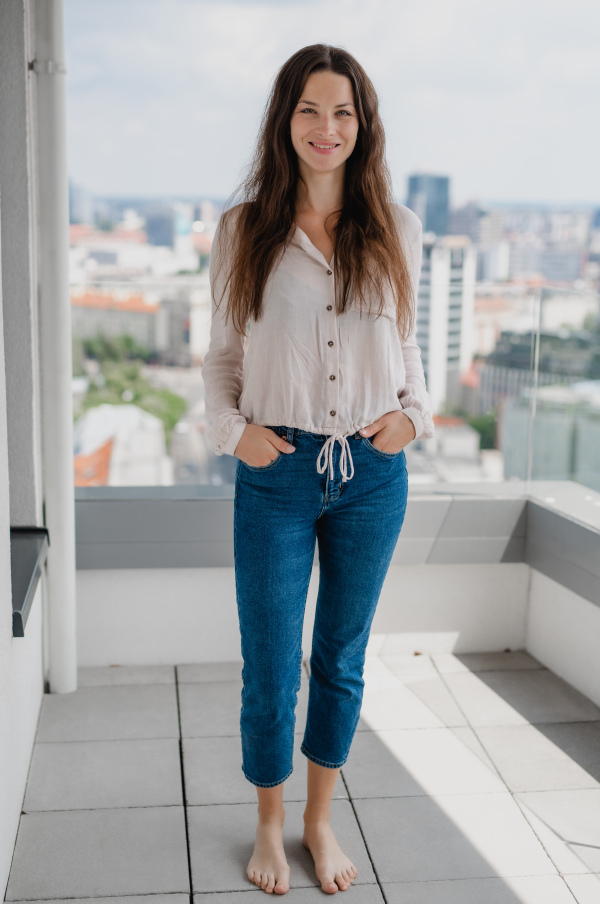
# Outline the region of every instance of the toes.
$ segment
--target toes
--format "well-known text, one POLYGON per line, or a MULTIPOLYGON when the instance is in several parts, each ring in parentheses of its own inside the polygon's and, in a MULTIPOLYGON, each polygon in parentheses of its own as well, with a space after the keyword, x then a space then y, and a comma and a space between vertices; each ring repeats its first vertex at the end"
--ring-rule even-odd
POLYGON ((275 878, 274 874, 267 874, 267 883, 262 887, 268 893, 272 893, 275 886, 275 878))
POLYGON ((338 886, 341 890, 345 890, 348 886, 348 882, 342 873, 335 873, 335 880, 338 886))
POLYGON ((338 891, 338 886, 334 880, 328 880, 326 879, 322 881, 322 888, 326 893, 333 894, 338 891))
POLYGON ((283 882, 278 881, 274 889, 275 894, 286 894, 289 890, 289 885, 283 882))

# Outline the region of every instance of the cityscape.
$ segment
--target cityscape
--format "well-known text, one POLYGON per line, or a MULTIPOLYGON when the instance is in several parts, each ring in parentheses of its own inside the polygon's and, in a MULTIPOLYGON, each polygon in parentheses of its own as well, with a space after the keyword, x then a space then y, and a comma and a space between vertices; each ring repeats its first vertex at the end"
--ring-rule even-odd
MULTIPOLYGON (((513 479, 571 479, 600 490, 600 249, 600 207, 579 205, 481 204, 476 200, 453 206, 451 176, 420 172, 408 176, 405 197, 397 199, 415 212, 423 223, 423 258, 417 305, 417 336, 435 414, 436 437, 406 447, 410 482, 425 485, 440 481, 495 482, 513 479)), ((73 339, 74 473, 77 486, 221 485, 234 483, 236 459, 214 455, 207 435, 201 367, 209 343, 211 306, 208 270, 212 240, 225 201, 217 198, 139 198, 93 196, 84 186, 70 182, 70 282, 73 339)))

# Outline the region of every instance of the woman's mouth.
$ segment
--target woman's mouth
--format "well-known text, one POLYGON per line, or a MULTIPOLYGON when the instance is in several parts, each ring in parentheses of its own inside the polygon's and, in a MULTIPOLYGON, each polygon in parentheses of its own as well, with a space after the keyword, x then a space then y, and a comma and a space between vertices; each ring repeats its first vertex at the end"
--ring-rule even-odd
POLYGON ((325 154, 330 153, 336 149, 340 145, 336 143, 318 143, 309 141, 308 143, 319 153, 325 154))

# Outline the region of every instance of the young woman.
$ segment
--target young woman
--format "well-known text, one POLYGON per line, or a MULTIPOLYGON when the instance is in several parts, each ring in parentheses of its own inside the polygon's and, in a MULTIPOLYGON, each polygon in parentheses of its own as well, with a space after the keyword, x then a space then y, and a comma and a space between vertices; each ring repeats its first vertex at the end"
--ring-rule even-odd
POLYGON ((421 223, 410 210, 393 202, 384 153, 384 135, 374 88, 360 64, 346 51, 323 44, 302 48, 285 63, 276 77, 241 203, 226 211, 218 226, 211 257, 213 305, 210 346, 203 365, 206 406, 216 453, 235 455, 234 552, 237 602, 243 654, 241 724, 243 774, 258 788, 258 824, 254 851, 247 869, 248 878, 268 893, 284 894, 289 888, 289 870, 282 842, 284 782, 292 771, 296 703, 301 681, 303 617, 316 542, 319 550, 320 578, 310 662, 308 713, 301 748, 309 763, 303 842, 314 858, 316 875, 326 893, 348 889, 358 872, 339 846, 329 823, 330 803, 339 772, 348 756, 361 708, 365 651, 376 606, 404 518, 408 490, 404 448, 412 439, 434 435, 431 410, 414 330, 415 300, 421 261, 421 223))

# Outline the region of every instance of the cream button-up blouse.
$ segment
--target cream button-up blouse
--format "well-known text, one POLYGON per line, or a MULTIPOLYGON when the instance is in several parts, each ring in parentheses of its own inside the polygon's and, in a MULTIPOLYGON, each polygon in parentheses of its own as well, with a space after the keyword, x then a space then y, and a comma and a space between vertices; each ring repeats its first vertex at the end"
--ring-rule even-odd
MULTIPOLYGON (((328 436, 316 464, 321 474, 328 464, 333 478, 332 450, 336 440, 342 444, 341 469, 343 481, 352 478, 353 470, 348 437, 389 411, 401 410, 413 421, 417 438, 434 436, 431 402, 426 389, 421 356, 414 331, 402 342, 396 322, 396 306, 390 291, 381 316, 377 317, 378 303, 374 303, 374 314, 351 306, 342 315, 336 315, 334 274, 325 258, 298 226, 289 244, 269 276, 263 296, 264 313, 259 321, 250 321, 248 341, 234 328, 231 318, 225 323, 226 294, 222 297, 222 283, 227 271, 227 248, 221 247, 221 229, 218 225, 213 243, 210 266, 212 309, 210 343, 202 368, 205 391, 206 414, 211 423, 208 434, 216 453, 233 455, 247 423, 266 426, 284 425, 328 436)), ((404 205, 393 205, 392 211, 404 241, 414 294, 416 300, 422 254, 422 227, 419 218, 404 205)))

